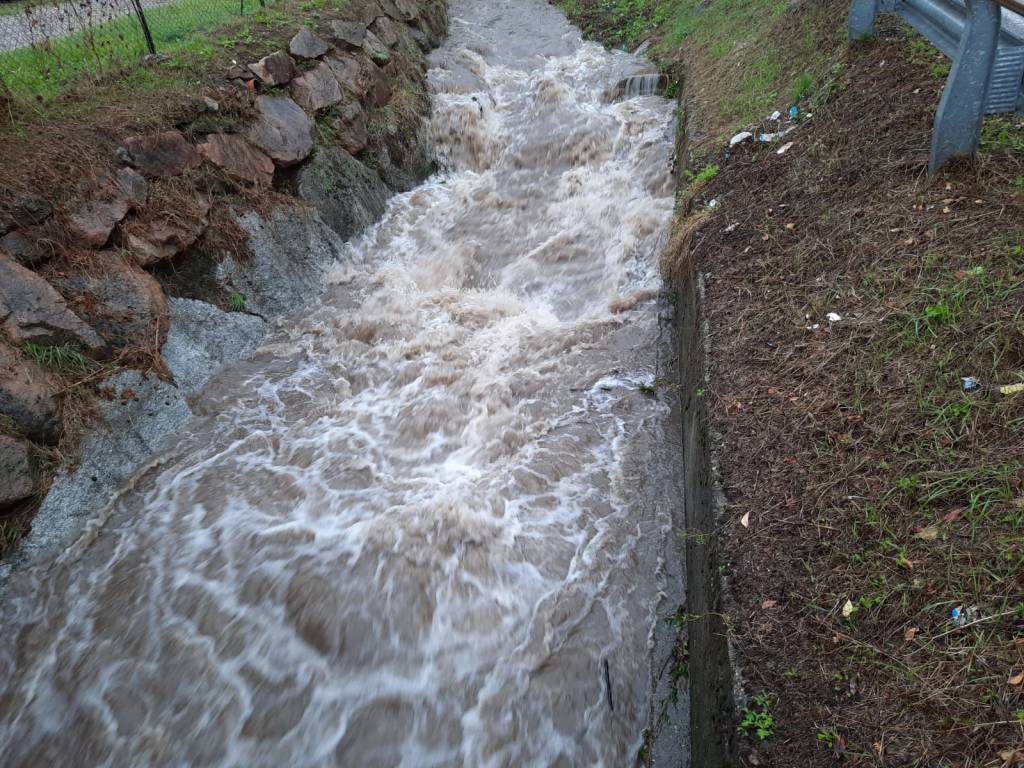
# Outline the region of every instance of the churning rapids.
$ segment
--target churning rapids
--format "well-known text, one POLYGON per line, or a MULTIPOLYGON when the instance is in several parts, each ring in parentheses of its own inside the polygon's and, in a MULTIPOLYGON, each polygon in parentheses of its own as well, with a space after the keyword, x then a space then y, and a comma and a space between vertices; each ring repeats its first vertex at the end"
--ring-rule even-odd
POLYGON ((665 368, 657 260, 671 213, 672 103, 652 95, 613 100, 608 95, 622 77, 647 71, 640 59, 586 42, 545 0, 454 0, 449 41, 431 56, 432 124, 442 173, 392 202, 383 221, 355 242, 317 305, 282 324, 256 358, 217 375, 201 396, 201 414, 164 454, 126 488, 85 537, 48 569, 23 573, 6 598, 0 642, 0 753, 6 766, 344 766, 349 767, 628 766, 636 759, 650 715, 652 637, 671 545, 671 450, 667 438, 670 408, 650 390, 665 368))

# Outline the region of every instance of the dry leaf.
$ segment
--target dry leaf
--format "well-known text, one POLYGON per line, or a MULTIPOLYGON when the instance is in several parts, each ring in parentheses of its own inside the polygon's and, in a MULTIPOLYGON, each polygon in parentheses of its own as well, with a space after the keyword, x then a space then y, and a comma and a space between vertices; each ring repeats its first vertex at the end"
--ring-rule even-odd
POLYGON ((1022 672, 1016 675, 1009 678, 1007 682, 1013 686, 1017 686, 1024 685, 1024 670, 1022 672))
POLYGON ((948 523, 953 522, 959 519, 961 515, 964 510, 962 507, 958 507, 951 510, 942 517, 941 520, 942 523, 948 523))
POLYGON ((745 528, 749 528, 750 517, 750 513, 748 512, 742 516, 741 521, 741 525, 745 528))
POLYGON ((904 640, 908 642, 914 640, 915 636, 919 632, 919 628, 915 627, 911 627, 906 629, 904 633, 904 640))
POLYGON ((777 605, 777 601, 773 600, 766 600, 762 602, 761 607, 763 610, 767 610, 773 608, 777 605))
POLYGON ((852 601, 848 599, 844 605, 842 609, 842 614, 844 618, 848 618, 854 613, 855 609, 852 601))
POLYGON ((929 526, 915 530, 913 534, 914 538, 916 538, 927 541, 932 541, 937 539, 939 535, 939 530, 937 526, 929 526))
POLYGON ((1024 760, 1024 748, 1017 748, 1010 750, 1003 750, 998 753, 999 758, 1004 761, 1003 768, 1008 768, 1012 765, 1017 764, 1024 760))
POLYGON ((943 208, 942 213, 945 214, 949 214, 953 211, 948 206, 943 208))
POLYGON ((904 241, 904 245, 908 246, 912 246, 916 244, 916 239, 912 237, 910 237, 904 241))
POLYGON ((791 231, 795 231, 796 227, 796 223, 787 223, 785 226, 787 230, 791 231))

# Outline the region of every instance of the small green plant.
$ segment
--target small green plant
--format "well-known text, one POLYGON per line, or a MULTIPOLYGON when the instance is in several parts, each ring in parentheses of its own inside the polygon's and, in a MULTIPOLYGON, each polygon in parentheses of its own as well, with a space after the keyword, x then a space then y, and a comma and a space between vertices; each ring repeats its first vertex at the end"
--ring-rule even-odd
POLYGON ((934 64, 931 68, 932 75, 938 78, 944 78, 948 76, 950 72, 951 66, 948 61, 944 61, 934 64))
POLYGON ((1014 716, 1018 722, 1024 725, 1024 709, 1014 711, 1014 716))
POLYGON ((61 345, 40 345, 33 342, 25 342, 22 347, 24 353, 35 362, 51 369, 79 371, 87 371, 95 364, 81 353, 78 347, 70 343, 61 345))
POLYGON ((240 292, 232 292, 229 297, 229 310, 235 312, 242 312, 246 311, 246 299, 240 292))
POLYGON ((753 700, 753 708, 747 707, 743 709, 741 722, 738 727, 739 731, 748 737, 752 731, 760 740, 766 740, 772 737, 775 731, 775 723, 774 718, 770 711, 770 699, 767 693, 760 693, 753 700))
POLYGON ((809 94, 813 86, 813 76, 807 72, 803 72, 797 79, 794 89, 794 101, 799 102, 809 94))
POLYGON ((1024 187, 1024 176, 1019 176, 1014 178, 1011 183, 1015 186, 1024 187))
POLYGON ((699 172, 695 173, 687 170, 686 175, 689 181, 694 184, 703 184, 715 178, 720 170, 718 165, 711 164, 702 168, 699 172))
POLYGON ((925 310, 925 316, 926 320, 942 324, 948 323, 952 316, 952 312, 948 304, 944 302, 939 303, 927 306, 925 310))
POLYGON ((838 735, 834 730, 828 729, 822 729, 817 733, 816 738, 817 740, 826 744, 829 749, 834 749, 838 739, 838 735))

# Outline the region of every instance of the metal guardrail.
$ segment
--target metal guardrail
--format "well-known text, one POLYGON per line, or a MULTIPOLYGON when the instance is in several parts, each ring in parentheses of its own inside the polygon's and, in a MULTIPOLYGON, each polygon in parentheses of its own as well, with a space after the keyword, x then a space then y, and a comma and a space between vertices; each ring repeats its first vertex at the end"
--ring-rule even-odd
POLYGON ((853 0, 847 24, 850 41, 873 36, 875 15, 883 12, 894 13, 902 17, 950 59, 952 64, 934 124, 929 173, 934 174, 953 157, 973 157, 977 150, 984 115, 990 113, 1024 112, 1024 4, 1020 0, 853 0))

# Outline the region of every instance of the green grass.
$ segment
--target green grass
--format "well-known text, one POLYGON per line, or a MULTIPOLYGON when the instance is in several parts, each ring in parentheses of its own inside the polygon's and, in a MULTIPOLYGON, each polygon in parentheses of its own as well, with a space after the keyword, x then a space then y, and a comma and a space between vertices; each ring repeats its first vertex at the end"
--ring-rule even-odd
POLYGON ((32 342, 25 342, 22 347, 24 353, 35 362, 51 369, 82 372, 91 369, 95 364, 88 358, 83 355, 79 348, 72 344, 54 345, 50 346, 36 344, 32 342))
POLYGON ((236 312, 246 312, 246 299, 240 292, 232 292, 229 297, 228 302, 229 311, 236 312))
MULTIPOLYGON (((118 69, 136 62, 146 53, 146 46, 139 22, 134 15, 127 15, 71 35, 50 40, 47 45, 0 53, 0 78, 16 96, 29 99, 54 97, 70 84, 83 78, 118 69)), ((234 0, 177 0, 173 4, 145 11, 157 53, 173 56, 188 53, 207 59, 213 55, 215 41, 212 35, 213 30, 239 17, 239 3, 234 0)), ((258 4, 253 0, 246 2, 247 14, 258 9, 258 4)))

